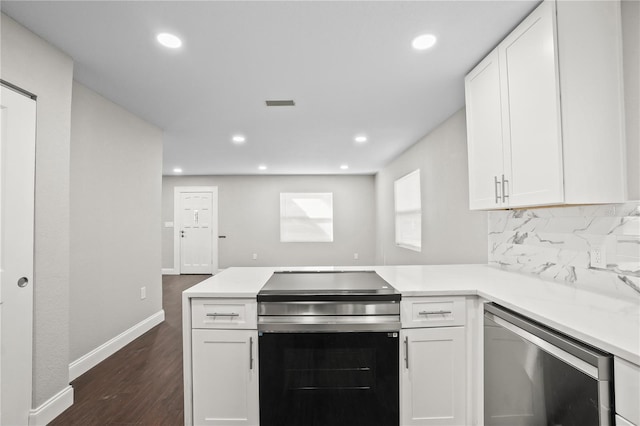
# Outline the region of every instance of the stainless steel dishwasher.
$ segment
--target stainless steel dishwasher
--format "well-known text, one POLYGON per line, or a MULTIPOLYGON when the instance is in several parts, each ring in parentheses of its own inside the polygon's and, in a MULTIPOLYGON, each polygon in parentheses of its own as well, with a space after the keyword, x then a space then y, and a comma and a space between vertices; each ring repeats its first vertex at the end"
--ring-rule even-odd
POLYGON ((566 426, 613 425, 613 364, 611 355, 596 349, 495 304, 485 304, 484 317, 484 409, 485 425, 525 426, 566 426))

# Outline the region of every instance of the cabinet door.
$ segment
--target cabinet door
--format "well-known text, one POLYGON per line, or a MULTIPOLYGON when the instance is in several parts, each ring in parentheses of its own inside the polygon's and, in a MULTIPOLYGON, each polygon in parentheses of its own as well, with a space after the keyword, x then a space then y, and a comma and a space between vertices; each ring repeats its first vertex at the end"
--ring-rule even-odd
POLYGON ((494 50, 468 74, 465 80, 466 113, 469 173, 469 196, 470 210, 498 208, 502 206, 501 192, 501 186, 498 181, 503 173, 503 141, 502 128, 499 67, 497 50, 494 50))
POLYGON ((258 425, 258 399, 257 344, 257 330, 210 330, 194 329, 192 333, 193 393, 193 417, 195 425, 258 425))
POLYGON ((615 401, 616 413, 628 420, 634 424, 640 424, 640 408, 637 403, 640 399, 640 366, 631 363, 615 356, 614 361, 614 371, 615 401))
POLYGON ((512 32, 498 47, 501 67, 501 92, 503 108, 503 126, 510 151, 505 153, 510 163, 505 165, 506 188, 509 207, 556 204, 564 202, 562 138, 561 133, 559 84, 557 60, 555 6, 553 2, 548 1, 543 3, 512 32))
POLYGON ((442 328, 431 328, 402 330, 401 334, 403 345, 401 361, 401 426, 419 425, 467 425, 466 416, 465 334, 464 327, 444 327, 442 328))

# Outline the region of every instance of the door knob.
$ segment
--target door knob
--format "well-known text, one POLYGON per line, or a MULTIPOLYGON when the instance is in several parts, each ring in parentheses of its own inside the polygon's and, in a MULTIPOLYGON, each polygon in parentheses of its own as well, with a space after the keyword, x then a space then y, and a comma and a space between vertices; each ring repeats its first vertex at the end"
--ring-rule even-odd
POLYGON ((29 281, 27 277, 21 277, 18 281, 17 283, 18 287, 22 288, 26 286, 27 285, 29 281))

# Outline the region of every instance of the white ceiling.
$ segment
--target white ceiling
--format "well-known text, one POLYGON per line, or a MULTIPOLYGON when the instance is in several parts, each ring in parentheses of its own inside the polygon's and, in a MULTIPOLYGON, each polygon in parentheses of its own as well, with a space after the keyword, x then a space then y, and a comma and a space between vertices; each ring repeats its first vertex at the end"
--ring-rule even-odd
POLYGON ((185 174, 373 174, 464 105, 464 75, 514 27, 539 1, 526 1, 192 1, 1 1, 2 11, 72 56, 75 62, 75 79, 165 131, 163 174, 172 174, 173 167, 182 167, 185 174), (156 43, 155 35, 164 31, 178 34, 184 42, 182 49, 170 51, 156 43), (427 51, 414 51, 410 45, 413 37, 430 32, 439 38, 435 47, 427 51), (265 107, 267 99, 294 99, 296 107, 265 107), (246 143, 238 147, 231 142, 232 135, 239 133, 246 136, 246 143), (365 133, 369 139, 366 144, 355 144, 353 137, 365 133), (258 171, 258 164, 267 164, 267 171, 258 171), (341 164, 349 164, 349 170, 340 170, 341 164))

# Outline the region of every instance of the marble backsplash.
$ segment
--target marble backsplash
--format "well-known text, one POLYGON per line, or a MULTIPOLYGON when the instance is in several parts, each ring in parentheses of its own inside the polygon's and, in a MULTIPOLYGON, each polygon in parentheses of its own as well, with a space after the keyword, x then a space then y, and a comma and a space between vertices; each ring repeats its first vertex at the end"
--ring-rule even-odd
POLYGON ((546 279, 558 281, 572 286, 581 287, 616 297, 634 298, 640 302, 640 201, 622 204, 537 208, 489 212, 488 219, 489 264, 512 271, 536 275, 546 279), (600 267, 592 267, 592 258, 600 251, 600 267))

